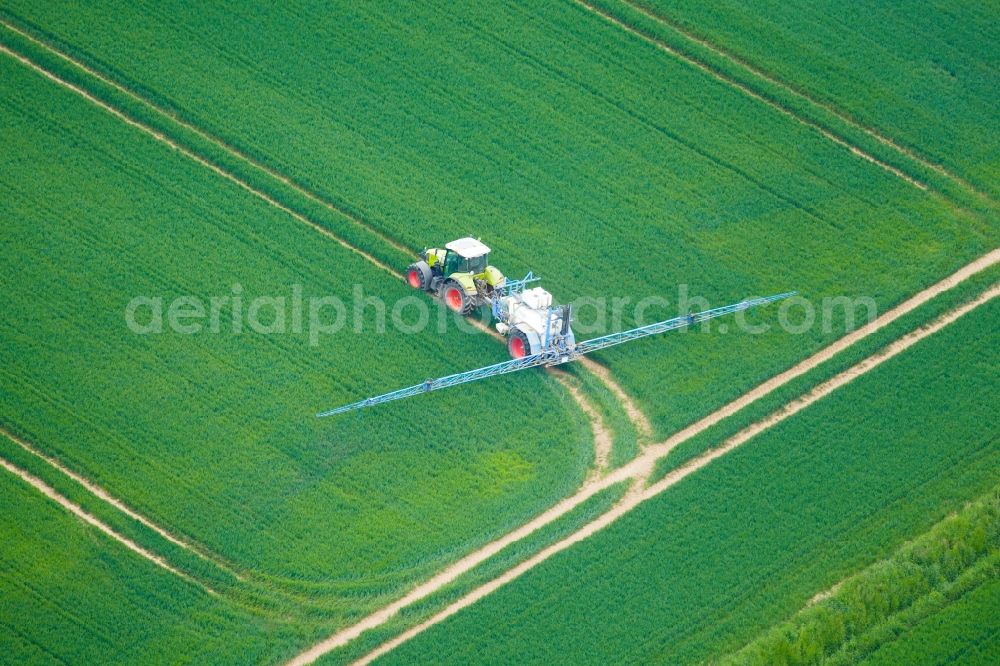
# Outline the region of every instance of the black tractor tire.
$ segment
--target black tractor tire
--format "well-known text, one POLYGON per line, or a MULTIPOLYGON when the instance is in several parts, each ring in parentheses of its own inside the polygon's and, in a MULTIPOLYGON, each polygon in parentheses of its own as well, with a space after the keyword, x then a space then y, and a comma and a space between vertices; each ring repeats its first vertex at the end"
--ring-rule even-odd
POLYGON ((518 359, 532 355, 529 341, 525 333, 519 329, 514 328, 509 332, 508 339, 508 350, 512 359, 518 359))
POLYGON ((429 289, 432 276, 432 271, 428 264, 424 261, 419 261, 412 264, 408 268, 406 277, 408 284, 412 287, 427 291, 429 289))
POLYGON ((476 303, 474 297, 466 293, 461 284, 454 280, 449 279, 443 285, 441 289, 441 297, 449 309, 466 316, 472 313, 476 307, 476 303))

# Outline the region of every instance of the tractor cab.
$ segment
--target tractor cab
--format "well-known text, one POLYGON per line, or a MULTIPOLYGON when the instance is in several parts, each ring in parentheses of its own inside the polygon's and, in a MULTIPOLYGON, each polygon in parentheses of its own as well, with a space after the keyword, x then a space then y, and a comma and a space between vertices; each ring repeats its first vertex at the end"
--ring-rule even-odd
POLYGON ((448 275, 459 272, 477 275, 485 272, 488 262, 490 248, 477 239, 467 237, 450 242, 445 245, 446 252, 444 261, 443 274, 448 275))

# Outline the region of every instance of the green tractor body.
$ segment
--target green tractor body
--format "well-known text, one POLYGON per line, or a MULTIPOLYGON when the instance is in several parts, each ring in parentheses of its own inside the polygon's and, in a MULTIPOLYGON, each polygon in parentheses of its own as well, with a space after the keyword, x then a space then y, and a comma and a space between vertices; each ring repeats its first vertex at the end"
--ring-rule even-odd
POLYGON ((450 242, 443 249, 433 248, 424 250, 421 254, 422 259, 409 266, 406 279, 412 287, 422 289, 441 298, 450 309, 467 315, 488 301, 493 290, 503 286, 505 278, 501 271, 489 264, 490 248, 477 239, 467 237, 450 242))

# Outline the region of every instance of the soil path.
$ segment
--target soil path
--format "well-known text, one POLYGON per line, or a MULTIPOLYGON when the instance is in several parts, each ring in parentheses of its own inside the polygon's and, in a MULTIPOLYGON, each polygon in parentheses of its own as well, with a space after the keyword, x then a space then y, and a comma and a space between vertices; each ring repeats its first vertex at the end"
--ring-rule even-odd
POLYGON ((242 576, 236 572, 218 557, 187 541, 174 535, 137 512, 93 482, 63 465, 60 461, 43 453, 28 442, 0 426, 0 436, 6 437, 26 451, 48 464, 59 472, 75 481, 86 489, 92 494, 131 518, 153 531, 166 540, 193 553, 204 560, 210 562, 241 580, 242 576))
MULTIPOLYGON (((878 366, 990 300, 1000 297, 1000 283, 971 301, 943 315, 928 325, 911 332, 880 351, 816 387, 809 392, 764 419, 749 426, 728 439, 719 447, 709 450, 673 471, 640 493, 630 493, 611 509, 569 536, 552 544, 493 580, 477 588, 427 620, 383 644, 356 662, 355 666, 367 664, 427 629, 471 605, 553 556, 603 529, 640 504, 662 492, 768 429, 797 413, 878 366)), ((298 664, 308 664, 320 654, 303 653, 310 658, 291 662, 298 664)))
POLYGON ((630 0, 620 1, 639 13, 696 43, 720 57, 742 68, 757 77, 818 108, 825 110, 845 123, 890 148, 951 180, 960 186, 992 202, 991 197, 960 177, 946 169, 941 165, 928 160, 873 128, 856 120, 840 109, 816 99, 802 90, 760 69, 746 60, 727 51, 713 43, 690 32, 668 18, 630 0))
POLYGON ((877 166, 921 190, 928 190, 927 185, 854 145, 814 122, 732 78, 679 51, 667 44, 624 22, 620 19, 582 0, 574 0, 577 4, 614 25, 714 78, 719 81, 766 105, 821 134, 825 138, 845 148, 855 155, 877 166))
POLYGON ((167 571, 202 588, 212 595, 217 595, 215 591, 173 567, 158 555, 152 553, 133 541, 125 537, 60 494, 41 480, 4 459, 0 457, 0 466, 27 483, 86 523, 96 528, 122 545, 167 571))
MULTIPOLYGON (((308 649, 289 662, 289 666, 303 666, 358 637, 365 631, 382 625, 402 609, 424 598, 445 586, 504 548, 564 515, 596 493, 620 481, 649 478, 657 462, 677 446, 826 361, 845 349, 976 274, 1000 262, 999 247, 905 301, 868 324, 850 333, 786 371, 763 383, 737 399, 658 444, 647 447, 641 455, 630 463, 585 485, 574 495, 561 501, 526 524, 464 557, 413 589, 403 597, 356 623, 341 630, 308 649)), ((688 473, 705 465, 719 455, 720 448, 709 452, 675 471, 644 492, 629 492, 618 505, 566 539, 566 547, 592 533, 610 522, 645 498, 652 488, 663 489, 678 473, 695 465, 688 473)), ((386 644, 386 651, 427 627, 450 615, 448 608, 441 612, 449 615, 436 616, 386 644)), ((538 559, 543 553, 554 554, 554 544, 497 579, 510 580, 521 574, 506 577, 513 572, 527 570, 523 565, 543 561, 538 559)), ((485 596, 502 582, 477 597, 485 596)))

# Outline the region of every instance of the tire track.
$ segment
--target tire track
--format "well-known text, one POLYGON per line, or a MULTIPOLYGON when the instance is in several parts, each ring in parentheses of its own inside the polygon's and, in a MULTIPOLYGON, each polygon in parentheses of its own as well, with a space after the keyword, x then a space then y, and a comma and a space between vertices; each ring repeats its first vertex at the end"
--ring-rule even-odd
POLYGON ((68 468, 56 459, 45 454, 23 439, 15 435, 4 427, 0 425, 0 434, 13 442, 29 453, 43 461, 60 473, 78 483, 93 495, 154 532, 164 539, 192 553, 201 559, 214 565, 242 581, 244 577, 228 565, 217 555, 210 553, 188 541, 171 533, 132 509, 102 488, 76 472, 68 468))
POLYGON ((578 405, 590 422, 594 445, 594 468, 588 480, 598 477, 606 471, 609 461, 613 445, 613 438, 600 413, 597 409, 584 394, 576 380, 571 379, 569 375, 562 371, 554 369, 550 369, 553 376, 561 383, 578 405))
MULTIPOLYGON (((759 385, 744 395, 682 430, 661 443, 647 447, 640 456, 631 462, 583 486, 577 493, 563 500, 524 525, 464 557, 413 589, 401 598, 307 649, 288 662, 288 666, 303 666, 348 643, 366 631, 383 625, 400 611, 445 586, 504 548, 559 518, 601 490, 621 481, 649 479, 658 462, 676 447, 823 363, 857 342, 877 331, 974 275, 1000 262, 1000 247, 962 267, 951 275, 913 296, 868 324, 850 333, 784 372, 759 385)), ((621 502, 622 506, 645 497, 648 489, 641 491, 642 486, 636 483, 621 502)), ((616 506, 607 513, 617 515, 620 508, 616 506)), ((697 458, 679 469, 684 469, 701 459, 697 458)), ((412 629, 399 637, 416 635, 412 629)), ((652 487, 657 487, 671 477, 669 475, 652 487)), ((448 616, 433 617, 434 624, 448 616)), ((393 647, 401 642, 390 642, 393 647)))
MULTIPOLYGON (((626 495, 621 502, 604 514, 567 537, 552 544, 493 580, 475 589, 429 619, 385 643, 355 662, 355 666, 361 666, 372 662, 432 626, 468 607, 551 557, 600 531, 642 503, 656 496, 682 480, 777 424, 794 415, 945 327, 980 306, 1000 296, 1000 284, 996 284, 976 298, 944 314, 929 324, 907 334, 876 353, 818 386, 764 419, 749 426, 726 440, 721 446, 707 451, 673 471, 640 493, 626 495)), ((295 660, 292 664, 308 664, 317 656, 305 661, 295 660)))
MULTIPOLYGON (((557 368, 545 367, 543 369, 551 374, 564 386, 590 421, 594 437, 595 457, 595 470, 599 475, 607 466, 611 451, 613 438, 599 411, 586 397, 583 391, 568 381, 565 374, 557 368)), ((641 442, 651 436, 652 429, 648 418, 635 404, 620 385, 616 382, 607 368, 590 358, 585 357, 580 359, 580 363, 597 377, 619 401, 626 415, 636 429, 641 442)), ((469 319, 468 322, 475 328, 501 342, 505 341, 504 337, 486 323, 476 319, 469 319)))
POLYGON ((610 370, 593 359, 588 357, 582 357, 579 362, 590 371, 611 390, 622 406, 627 416, 636 428, 641 444, 643 440, 648 440, 652 435, 652 426, 648 418, 635 403, 632 399, 614 379, 611 375, 610 370))
POLYGON ((805 92, 757 67, 746 60, 729 52, 709 41, 686 30, 672 20, 653 11, 631 0, 618 0, 623 4, 653 21, 662 25, 710 51, 718 56, 798 98, 833 115, 843 122, 873 139, 931 170, 951 180, 958 185, 979 196, 992 202, 990 196, 956 174, 952 173, 942 165, 932 162, 873 128, 863 124, 831 104, 823 102, 810 96, 805 92))
POLYGON ((854 145, 818 124, 803 117, 781 104, 768 98, 749 87, 713 69, 707 65, 681 52, 662 41, 626 23, 620 19, 583 0, 571 0, 577 4, 608 22, 654 46, 658 49, 707 74, 713 78, 776 110, 782 114, 816 131, 825 138, 846 149, 858 157, 875 165, 915 187, 924 191, 929 190, 927 185, 854 145))
POLYGON ((79 87, 65 80, 26 57, 0 44, 0 52, 6 55, 53 82, 75 93, 134 128, 140 131, 236 185, 260 199, 291 216, 339 245, 399 279, 403 279, 403 275, 368 253, 352 245, 318 223, 311 220, 284 205, 230 172, 184 147, 157 130, 129 116, 124 112, 101 100, 79 87))
POLYGON ((397 250, 407 254, 414 254, 414 250, 399 243, 371 225, 363 218, 349 209, 331 202, 287 176, 255 159, 218 137, 183 119, 76 59, 40 39, 0 18, 0 25, 20 36, 130 98, 216 146, 236 158, 277 180, 308 199, 330 210, 351 220, 375 236, 381 241, 397 250))
POLYGON ((165 570, 189 582, 198 586, 213 596, 219 595, 214 590, 197 580, 175 568, 160 556, 152 553, 135 542, 120 534, 103 522, 93 516, 57 492, 41 480, 11 463, 4 458, 0 457, 0 465, 9 472, 28 484, 87 524, 91 525, 133 552, 150 561, 165 570))

